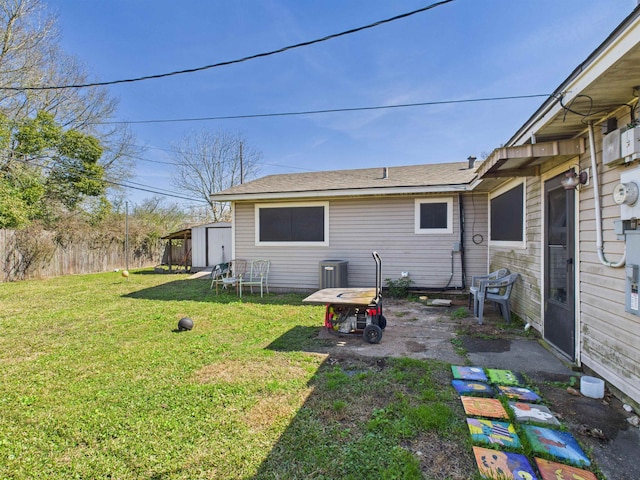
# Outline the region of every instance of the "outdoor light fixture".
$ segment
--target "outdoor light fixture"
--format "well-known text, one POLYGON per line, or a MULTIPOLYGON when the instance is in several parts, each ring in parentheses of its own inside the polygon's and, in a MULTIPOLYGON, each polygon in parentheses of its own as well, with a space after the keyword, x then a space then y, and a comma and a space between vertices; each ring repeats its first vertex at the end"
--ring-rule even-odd
POLYGON ((582 170, 577 173, 576 174, 576 170, 580 167, 576 165, 576 169, 571 169, 565 173, 565 179, 562 180, 561 183, 564 189, 569 190, 573 190, 577 189, 579 190, 581 186, 587 184, 589 180, 589 174, 588 169, 582 170))

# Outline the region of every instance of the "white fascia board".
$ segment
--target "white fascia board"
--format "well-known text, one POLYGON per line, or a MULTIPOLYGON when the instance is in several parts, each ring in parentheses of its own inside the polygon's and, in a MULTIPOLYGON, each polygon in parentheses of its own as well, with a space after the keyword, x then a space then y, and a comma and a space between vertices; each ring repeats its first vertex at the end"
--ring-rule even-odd
POLYGON ((335 197, 364 196, 380 196, 410 194, 437 193, 448 193, 463 192, 471 190, 471 185, 463 184, 465 185, 446 185, 423 187, 425 186, 409 187, 375 188, 361 189, 339 190, 306 191, 294 192, 282 192, 234 194, 228 195, 210 195, 211 200, 221 202, 234 201, 276 199, 320 198, 335 197))
MULTIPOLYGON (((582 72, 573 79, 560 87, 565 93, 563 101, 565 105, 570 104, 573 99, 580 94, 601 75, 610 68, 639 42, 640 16, 620 35, 607 46, 600 55, 586 66, 582 72)), ((560 101, 556 99, 554 104, 545 110, 539 117, 532 119, 522 132, 509 146, 524 144, 539 130, 563 110, 560 101)))

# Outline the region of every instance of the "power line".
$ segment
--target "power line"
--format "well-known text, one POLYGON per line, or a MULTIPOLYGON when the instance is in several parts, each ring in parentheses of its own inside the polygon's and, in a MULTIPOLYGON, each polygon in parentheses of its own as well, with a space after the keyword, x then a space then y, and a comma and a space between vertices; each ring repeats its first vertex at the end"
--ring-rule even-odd
POLYGON ((497 97, 475 98, 469 99, 449 100, 409 103, 404 104, 384 105, 361 107, 350 107, 329 109, 270 113, 201 117, 169 119, 158 119, 122 121, 88 122, 94 125, 125 124, 138 124, 171 123, 224 120, 279 117, 310 115, 332 113, 364 111, 404 108, 453 104, 498 101, 547 97, 554 96, 551 94, 533 94, 527 95, 497 97))
MULTIPOLYGON (((178 166, 179 164, 175 162, 170 162, 155 160, 133 155, 127 155, 127 157, 137 160, 152 163, 168 165, 174 166, 178 166)), ((288 165, 277 164, 262 162, 256 162, 260 165, 276 167, 294 169, 311 172, 316 172, 317 170, 294 166, 288 165)), ((175 150, 145 145, 131 145, 136 147, 145 148, 180 154, 182 152, 175 150)))
MULTIPOLYGON (((165 196, 206 204, 209 203, 204 200, 195 198, 188 197, 160 190, 155 187, 131 181, 128 182, 139 186, 130 185, 125 183, 117 182, 105 179, 100 179, 105 183, 126 188, 155 194, 165 196)), ((43 169, 53 170, 53 166, 45 165, 40 163, 17 158, 12 160, 28 165, 36 166, 43 169)), ((29 160, 43 160, 45 157, 39 157, 37 158, 32 158, 29 160)), ((81 174, 84 173, 79 170, 76 171, 81 174)))
POLYGON ((355 33, 412 16, 432 9, 454 1, 455 0, 443 0, 422 8, 379 21, 363 26, 351 29, 338 33, 329 35, 316 39, 287 46, 274 50, 243 57, 241 58, 188 69, 173 71, 164 73, 124 79, 108 81, 54 86, 24 87, 1 87, 6 90, 21 91, 48 90, 94 87, 136 82, 154 79, 158 79, 172 76, 197 72, 244 62, 274 55, 295 49, 312 45, 355 33))
MULTIPOLYGON (((143 188, 107 180, 102 180, 106 183, 130 189, 161 195, 200 203, 207 204, 205 200, 187 197, 179 195, 161 191, 153 190, 154 187, 143 188)), ((128 182, 131 183, 136 183, 134 182, 128 182)), ((144 185, 142 184, 136 184, 139 185, 144 185)))

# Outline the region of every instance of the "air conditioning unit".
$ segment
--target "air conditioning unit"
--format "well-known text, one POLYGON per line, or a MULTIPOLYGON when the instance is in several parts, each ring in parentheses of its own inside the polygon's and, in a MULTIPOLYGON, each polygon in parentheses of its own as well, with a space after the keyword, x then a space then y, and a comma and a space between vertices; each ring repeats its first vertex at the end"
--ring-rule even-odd
POLYGON ((621 155, 624 159, 625 163, 629 163, 639 158, 640 158, 640 126, 636 126, 626 130, 621 133, 620 143, 621 155))
POLYGON ((611 167, 623 163, 624 159, 621 148, 621 130, 617 129, 604 136, 603 141, 603 164, 611 167))

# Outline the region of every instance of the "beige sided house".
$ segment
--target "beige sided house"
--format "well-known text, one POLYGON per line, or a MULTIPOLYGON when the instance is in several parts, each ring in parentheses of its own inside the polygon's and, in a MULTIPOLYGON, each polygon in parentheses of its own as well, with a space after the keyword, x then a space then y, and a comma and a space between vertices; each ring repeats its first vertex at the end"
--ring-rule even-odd
POLYGON ((233 258, 264 258, 272 261, 269 277, 269 288, 284 290, 312 290, 320 288, 320 270, 326 259, 347 262, 348 287, 367 287, 375 285, 375 265, 371 256, 371 251, 378 251, 382 258, 382 279, 398 280, 406 271, 414 288, 463 289, 471 275, 485 273, 487 268, 487 211, 486 194, 476 195, 472 191, 477 174, 472 159, 468 162, 276 175, 268 176, 226 190, 211 196, 214 201, 232 202, 233 258))
POLYGON ((213 200, 233 203, 233 256, 270 259, 274 264, 269 284, 282 289, 318 289, 318 264, 327 259, 348 260, 348 286, 372 286, 374 273, 370 252, 378 249, 383 259, 383 278, 399 279, 401 272, 408 272, 415 288, 465 288, 471 276, 504 267, 522 274, 512 296, 512 311, 538 331, 564 357, 597 373, 628 398, 640 405, 640 307, 638 286, 640 279, 640 220, 640 4, 621 24, 557 89, 512 138, 475 169, 468 163, 456 163, 270 176, 212 195, 213 200))
POLYGON ((594 371, 634 401, 640 403, 640 322, 638 300, 640 253, 640 200, 637 195, 640 184, 640 133, 638 97, 640 93, 640 6, 557 88, 555 97, 549 98, 515 134, 504 148, 497 149, 478 169, 480 183, 475 190, 489 193, 489 268, 505 267, 522 274, 512 305, 513 310, 542 334, 563 356, 594 371), (574 174, 571 182, 578 187, 565 189, 562 183, 574 174))

